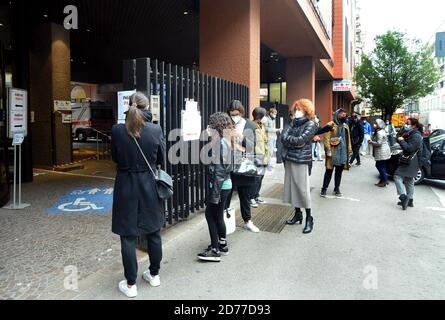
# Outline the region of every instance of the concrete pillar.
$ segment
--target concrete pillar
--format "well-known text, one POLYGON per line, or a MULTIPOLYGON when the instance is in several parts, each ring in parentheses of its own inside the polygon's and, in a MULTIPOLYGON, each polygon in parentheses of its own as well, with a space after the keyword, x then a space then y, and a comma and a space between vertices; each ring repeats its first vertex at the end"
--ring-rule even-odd
POLYGON ((316 95, 315 102, 316 112, 320 118, 323 125, 332 120, 332 115, 334 111, 333 108, 333 81, 319 80, 321 81, 316 81, 316 95))
POLYGON ((70 33, 61 26, 50 22, 39 26, 35 31, 30 56, 30 93, 31 109, 34 113, 35 121, 32 125, 32 149, 34 165, 45 166, 51 166, 64 164, 72 162, 72 147, 71 124, 62 124, 62 114, 53 113, 54 100, 71 100, 70 93, 71 89, 70 42, 70 33))
POLYGON ((248 86, 250 90, 249 106, 245 107, 251 111, 260 104, 260 20, 261 16, 260 7, 260 0, 226 0, 222 1, 206 0, 200 0, 200 71, 221 78, 248 86))
POLYGON ((298 58, 288 59, 286 68, 287 90, 287 101, 290 106, 296 101, 303 98, 309 99, 315 103, 315 65, 313 57, 305 57, 303 58, 298 58))

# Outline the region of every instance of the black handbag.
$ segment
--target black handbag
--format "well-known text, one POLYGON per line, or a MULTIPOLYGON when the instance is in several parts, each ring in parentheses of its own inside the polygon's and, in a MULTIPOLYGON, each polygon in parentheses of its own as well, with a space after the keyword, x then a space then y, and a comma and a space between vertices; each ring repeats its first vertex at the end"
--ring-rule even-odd
POLYGON ((136 138, 133 137, 133 138, 141 153, 143 157, 154 177, 156 182, 158 197, 163 200, 167 200, 171 198, 174 194, 173 185, 173 180, 171 176, 166 172, 160 169, 157 170, 157 175, 153 170, 149 162, 139 144, 136 138))
POLYGON ((419 152, 421 150, 419 150, 414 153, 407 156, 406 156, 402 153, 399 159, 399 164, 401 165, 405 165, 409 166, 413 160, 419 152))

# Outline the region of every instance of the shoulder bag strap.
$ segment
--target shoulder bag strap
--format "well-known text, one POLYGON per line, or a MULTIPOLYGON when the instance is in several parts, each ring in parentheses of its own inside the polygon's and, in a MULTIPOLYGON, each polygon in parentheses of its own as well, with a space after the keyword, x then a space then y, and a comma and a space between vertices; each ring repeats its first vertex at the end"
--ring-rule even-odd
POLYGON ((157 178, 157 177, 152 168, 149 162, 144 153, 137 140, 134 136, 133 139, 135 142, 146 163, 150 169, 150 170, 155 178, 156 180, 157 178))

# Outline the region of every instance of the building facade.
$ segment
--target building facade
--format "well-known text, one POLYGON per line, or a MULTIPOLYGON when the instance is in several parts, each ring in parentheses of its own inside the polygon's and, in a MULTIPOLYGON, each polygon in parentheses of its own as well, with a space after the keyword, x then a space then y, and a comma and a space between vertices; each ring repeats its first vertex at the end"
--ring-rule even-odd
MULTIPOLYGON (((72 129, 54 109, 54 101, 70 101, 73 83, 84 83, 100 88, 112 83, 116 88, 125 81, 121 63, 130 59, 149 57, 197 70, 205 74, 248 87, 247 117, 253 109, 265 102, 277 102, 281 105, 283 117, 287 114, 286 107, 298 99, 307 98, 314 102, 322 122, 330 122, 334 109, 339 107, 350 108, 356 94, 352 86, 334 93, 334 81, 352 81, 355 63, 356 13, 356 0, 171 0, 157 1, 135 0, 131 7, 124 1, 89 0, 57 1, 42 0, 33 2, 18 0, 5 2, 0 6, 1 76, 1 109, 4 115, 8 112, 6 93, 9 86, 29 91, 29 134, 23 146, 23 175, 25 183, 33 180, 32 167, 51 168, 73 162, 72 129)), ((11 169, 10 155, 8 151, 11 142, 6 136, 7 121, 0 122, 0 162, 11 169)), ((109 96, 117 97, 117 93, 107 92, 109 96)), ((116 105, 116 101, 109 101, 111 105, 116 105)), ((200 108, 208 109, 204 103, 200 108)))
POLYGON ((424 113, 432 111, 445 111, 445 58, 438 58, 437 63, 440 69, 441 77, 437 85, 436 91, 432 94, 426 97, 420 99, 418 103, 419 105, 419 112, 424 113))

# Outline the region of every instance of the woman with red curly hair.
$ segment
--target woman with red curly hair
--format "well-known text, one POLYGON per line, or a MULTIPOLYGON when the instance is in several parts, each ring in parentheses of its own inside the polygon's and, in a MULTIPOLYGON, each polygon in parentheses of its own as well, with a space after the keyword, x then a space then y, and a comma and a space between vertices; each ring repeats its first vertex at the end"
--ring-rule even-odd
POLYGON ((281 138, 283 146, 283 160, 285 163, 285 186, 284 201, 295 207, 295 213, 294 217, 285 223, 289 225, 302 224, 303 220, 302 208, 306 209, 306 224, 303 233, 307 234, 312 232, 314 223, 311 210, 310 182, 309 173, 309 168, 312 163, 312 142, 317 130, 315 122, 313 121, 315 114, 315 109, 313 103, 307 99, 302 99, 295 102, 294 105, 289 109, 293 119, 291 123, 283 132, 281 138))

